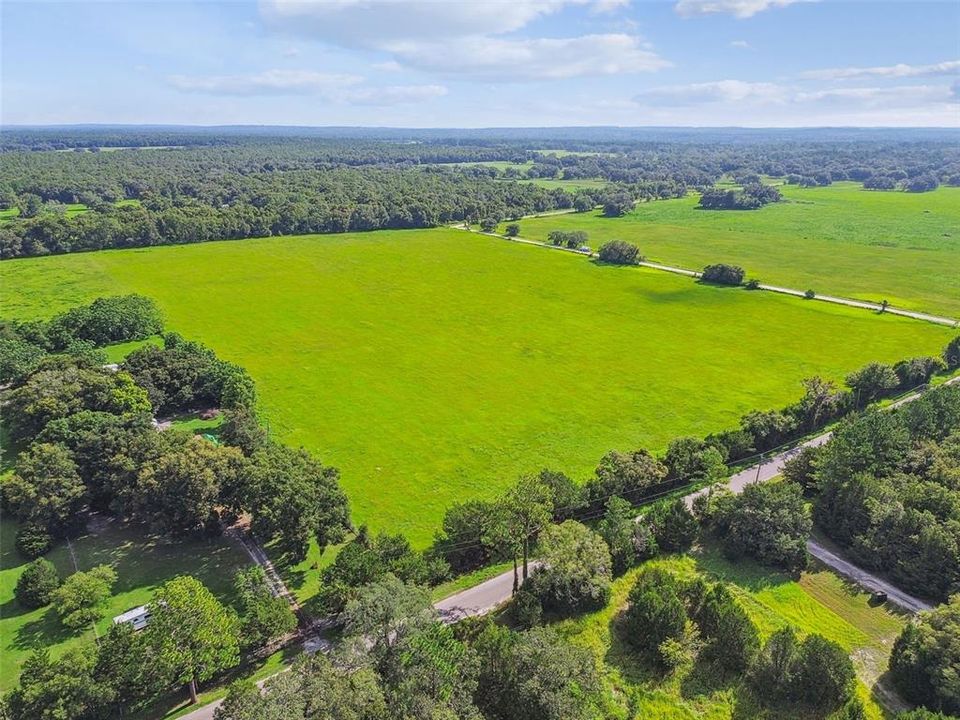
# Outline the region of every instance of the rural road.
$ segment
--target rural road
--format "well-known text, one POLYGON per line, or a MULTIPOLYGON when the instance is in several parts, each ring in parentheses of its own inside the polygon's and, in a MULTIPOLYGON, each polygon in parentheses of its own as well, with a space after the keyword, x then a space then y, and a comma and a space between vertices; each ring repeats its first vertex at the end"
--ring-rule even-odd
MULTIPOLYGON (((484 582, 443 599, 434 604, 443 622, 454 623, 464 618, 486 614, 511 597, 513 586, 513 571, 509 570, 484 582)), ((822 563, 870 591, 882 591, 887 593, 889 601, 912 612, 930 610, 931 605, 904 592, 888 582, 859 568, 826 548, 812 538, 807 541, 808 552, 822 563)), ((799 445, 772 456, 731 476, 725 486, 735 493, 739 493, 750 483, 767 481, 779 475, 785 462, 794 457, 804 448, 822 445, 830 439, 832 433, 826 432, 799 445)), ((181 717, 181 720, 213 720, 215 711, 222 701, 218 700, 181 717)), ((917 399, 923 394, 918 392, 904 397, 886 407, 891 409, 917 399)), ((707 493, 710 488, 704 488, 683 497, 689 508, 697 496, 707 493)), ((324 645, 310 638, 303 644, 312 650, 324 645)), ((944 385, 960 384, 960 375, 947 381, 944 385)), ((531 561, 531 568, 537 566, 537 561, 531 561)), ((263 679, 257 684, 262 686, 263 679)))
MULTIPOLYGON (((898 308, 888 305, 885 309, 881 304, 828 295, 817 294, 812 300, 836 304, 929 322, 949 327, 960 327, 960 320, 952 318, 898 308)), ((595 252, 588 253, 573 249, 519 237, 509 237, 495 233, 486 233, 479 230, 478 234, 513 242, 567 252, 582 256, 597 257, 595 252)), ((640 261, 639 266, 694 278, 700 277, 700 272, 674 266, 644 261, 640 261)), ((757 289, 802 298, 807 298, 804 291, 760 283, 757 289)), ((460 225, 454 225, 450 227, 470 232, 475 232, 460 225)))

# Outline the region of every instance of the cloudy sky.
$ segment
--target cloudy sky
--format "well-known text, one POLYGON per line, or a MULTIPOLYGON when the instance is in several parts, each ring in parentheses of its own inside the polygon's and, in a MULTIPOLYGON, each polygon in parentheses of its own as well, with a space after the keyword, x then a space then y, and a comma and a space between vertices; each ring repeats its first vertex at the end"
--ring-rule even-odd
POLYGON ((588 125, 808 126, 960 126, 960 2, 837 0, 434 0, 291 0, 64 2, 2 2, 2 122, 13 124, 96 123, 366 125, 437 127, 588 125))

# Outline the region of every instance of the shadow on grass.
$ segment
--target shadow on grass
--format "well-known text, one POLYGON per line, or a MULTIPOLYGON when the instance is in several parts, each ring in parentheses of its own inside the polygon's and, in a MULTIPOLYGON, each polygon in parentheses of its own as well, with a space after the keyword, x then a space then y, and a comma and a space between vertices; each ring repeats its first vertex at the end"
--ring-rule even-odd
POLYGON ((33 609, 27 608, 20 604, 18 600, 14 597, 9 600, 0 606, 0 618, 7 619, 14 618, 34 611, 33 609))
POLYGON ((707 574, 715 579, 730 582, 754 593, 770 588, 797 581, 801 578, 799 573, 793 574, 767 567, 748 559, 731 560, 725 557, 720 550, 712 547, 706 548, 702 547, 691 553, 698 570, 707 574))
POLYGON ((65 641, 83 632, 83 630, 74 631, 63 626, 55 610, 51 606, 40 618, 25 623, 18 629, 11 646, 21 650, 30 650, 54 645, 65 641))

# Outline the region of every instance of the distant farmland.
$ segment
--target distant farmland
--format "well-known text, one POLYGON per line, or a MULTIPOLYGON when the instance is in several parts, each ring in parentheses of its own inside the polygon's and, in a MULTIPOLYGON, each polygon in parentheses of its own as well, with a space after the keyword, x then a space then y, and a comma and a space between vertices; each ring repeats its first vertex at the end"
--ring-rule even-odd
POLYGON ((211 345, 219 354, 248 368, 259 383, 264 415, 274 436, 290 444, 306 446, 340 469, 358 522, 408 534, 417 545, 427 544, 449 504, 472 497, 491 497, 520 474, 549 466, 584 479, 607 450, 646 447, 660 451, 674 435, 707 433, 733 426, 744 411, 782 406, 800 396, 799 380, 817 373, 835 379, 869 361, 937 353, 955 332, 924 323, 763 293, 702 286, 688 279, 645 269, 602 267, 584 258, 446 229, 249 240, 13 260, 0 263, 5 317, 35 318, 95 296, 136 291, 156 298, 165 311, 169 328, 211 345))
POLYGON ((603 218, 598 212, 521 220, 521 236, 544 241, 551 230, 586 230, 594 247, 612 238, 635 242, 649 259, 696 269, 715 262, 736 263, 763 282, 875 301, 886 299, 897 306, 960 317, 960 188, 943 187, 934 192, 918 193, 865 191, 856 183, 838 183, 826 188, 780 187, 787 201, 750 211, 707 211, 696 209, 697 196, 640 204, 635 211, 622 218, 603 218))

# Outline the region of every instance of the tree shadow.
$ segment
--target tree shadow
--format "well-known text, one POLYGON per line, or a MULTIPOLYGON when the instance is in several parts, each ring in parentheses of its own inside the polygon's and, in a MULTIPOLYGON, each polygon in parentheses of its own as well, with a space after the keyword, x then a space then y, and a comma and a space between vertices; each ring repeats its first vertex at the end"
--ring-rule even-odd
POLYGON ((691 669, 684 676, 680 684, 680 694, 684 699, 691 700, 703 696, 708 696, 722 690, 739 686, 742 681, 742 675, 724 670, 715 662, 698 658, 691 669))
POLYGON ((25 607, 14 597, 9 600, 0 606, 0 618, 9 619, 17 617, 34 611, 34 609, 25 607))
POLYGON ((748 558, 739 558, 735 561, 726 558, 720 550, 714 547, 706 547, 702 546, 689 553, 696 563, 697 569, 715 579, 732 583, 753 593, 799 580, 801 573, 790 573, 762 565, 748 558))
POLYGON ((618 669, 625 679, 634 684, 659 685, 670 675, 652 658, 631 646, 627 638, 623 617, 623 613, 619 613, 610 620, 609 627, 610 644, 604 657, 604 661, 609 665, 618 669))
POLYGON ((63 642, 81 633, 83 629, 75 631, 65 627, 61 623, 55 610, 50 606, 40 618, 24 623, 17 631, 12 646, 18 649, 25 650, 41 647, 46 647, 63 642))

